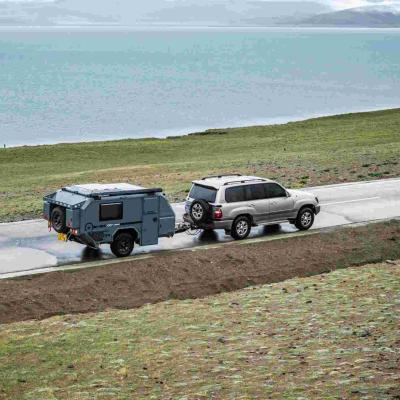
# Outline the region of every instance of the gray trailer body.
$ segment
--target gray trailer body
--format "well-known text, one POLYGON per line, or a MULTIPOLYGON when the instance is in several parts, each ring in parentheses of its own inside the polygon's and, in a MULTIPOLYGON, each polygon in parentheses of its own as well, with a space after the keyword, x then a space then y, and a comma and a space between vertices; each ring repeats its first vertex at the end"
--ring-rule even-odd
POLYGON ((44 198, 44 218, 49 221, 49 226, 51 226, 52 213, 55 207, 61 207, 65 212, 65 232, 68 240, 72 240, 95 247, 105 243, 112 243, 116 235, 121 231, 132 233, 135 242, 143 246, 158 244, 158 237, 172 237, 175 232, 175 213, 160 189, 148 189, 138 186, 126 184, 94 185, 79 185, 66 187, 44 198))

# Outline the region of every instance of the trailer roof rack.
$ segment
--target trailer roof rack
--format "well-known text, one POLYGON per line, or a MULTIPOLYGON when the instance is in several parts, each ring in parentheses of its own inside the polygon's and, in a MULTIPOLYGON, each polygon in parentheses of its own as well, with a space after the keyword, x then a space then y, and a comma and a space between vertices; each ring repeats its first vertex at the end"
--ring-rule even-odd
POLYGON ((62 188, 62 192, 63 191, 91 198, 119 196, 126 195, 145 194, 160 193, 164 191, 160 188, 145 188, 128 184, 102 185, 92 184, 94 185, 78 185, 67 187, 62 188))
POLYGON ((215 178, 232 177, 238 176, 242 176, 241 174, 233 173, 234 174, 229 174, 215 175, 203 177, 201 180, 203 180, 215 178))

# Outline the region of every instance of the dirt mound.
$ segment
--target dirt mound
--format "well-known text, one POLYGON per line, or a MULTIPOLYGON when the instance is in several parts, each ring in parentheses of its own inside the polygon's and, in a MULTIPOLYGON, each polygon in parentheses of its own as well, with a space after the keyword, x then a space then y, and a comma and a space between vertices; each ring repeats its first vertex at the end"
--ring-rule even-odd
POLYGON ((6 323, 29 319, 41 319, 58 314, 93 312, 110 308, 127 309, 172 298, 180 299, 201 297, 221 292, 234 290, 252 285, 276 282, 290 278, 314 275, 349 266, 384 260, 400 258, 400 222, 395 221, 388 223, 383 223, 309 236, 302 236, 268 242, 253 244, 245 244, 236 243, 215 249, 193 251, 182 251, 149 259, 125 262, 91 269, 77 271, 73 273, 58 272, 21 280, 0 281, 0 323, 6 323))

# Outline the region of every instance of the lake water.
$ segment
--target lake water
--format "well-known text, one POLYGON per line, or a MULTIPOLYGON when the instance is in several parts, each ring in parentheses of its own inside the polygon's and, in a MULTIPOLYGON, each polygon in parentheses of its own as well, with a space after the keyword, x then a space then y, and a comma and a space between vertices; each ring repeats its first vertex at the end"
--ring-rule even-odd
POLYGON ((142 137, 162 137, 210 128, 281 122, 313 116, 400 106, 400 30, 274 29, 60 29, 11 29, 1 28, 0 33, 0 144, 16 145, 142 137))

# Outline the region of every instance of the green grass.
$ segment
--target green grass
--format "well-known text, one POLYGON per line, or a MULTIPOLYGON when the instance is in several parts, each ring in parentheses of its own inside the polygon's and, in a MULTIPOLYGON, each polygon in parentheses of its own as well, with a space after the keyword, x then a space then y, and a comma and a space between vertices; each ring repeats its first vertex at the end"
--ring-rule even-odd
POLYGON ((291 187, 297 187, 362 179, 373 179, 400 175, 399 157, 400 151, 400 109, 375 112, 342 115, 272 126, 262 126, 208 131, 200 134, 162 140, 158 139, 128 140, 4 149, 0 149, 0 221, 12 220, 40 215, 42 196, 65 185, 93 181, 102 182, 123 181, 164 187, 171 200, 183 199, 190 181, 206 174, 233 172, 251 173, 276 179, 291 187))
POLYGON ((80 316, 61 316, 38 322, 24 322, 0 326, 0 398, 28 400, 66 399, 70 400, 103 399, 322 399, 396 399, 398 394, 399 320, 400 265, 380 264, 340 270, 328 274, 246 289, 198 300, 170 301, 127 311, 116 311, 80 316))

